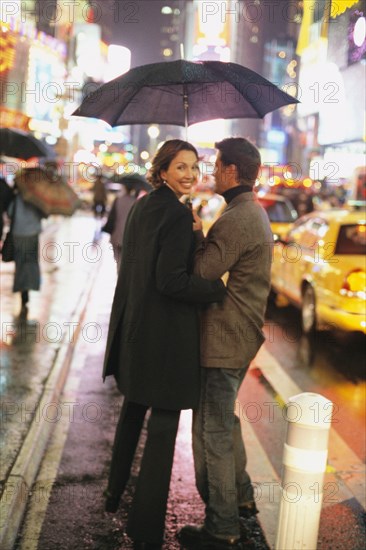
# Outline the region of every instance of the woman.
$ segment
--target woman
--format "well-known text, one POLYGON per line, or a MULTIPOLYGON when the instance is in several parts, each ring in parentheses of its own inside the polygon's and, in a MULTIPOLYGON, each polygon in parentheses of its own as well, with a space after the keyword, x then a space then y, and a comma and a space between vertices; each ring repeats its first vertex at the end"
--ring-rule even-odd
POLYGON ((13 286, 13 292, 21 292, 21 310, 20 315, 26 318, 28 310, 29 290, 40 290, 39 242, 39 235, 42 230, 41 220, 46 216, 36 207, 24 201, 21 195, 17 193, 14 200, 8 208, 8 214, 13 220, 12 232, 14 244, 15 266, 15 272, 13 286))
POLYGON ((2 241, 4 224, 3 214, 5 214, 9 206, 14 198, 14 193, 12 189, 3 177, 0 177, 0 241, 2 241))
POLYGON ((115 512, 129 477, 131 465, 146 413, 151 408, 147 438, 126 533, 135 541, 135 548, 160 548, 163 541, 165 517, 177 429, 181 410, 197 407, 199 394, 199 327, 195 304, 222 301, 226 290, 221 280, 208 281, 192 274, 194 240, 192 212, 179 201, 179 197, 189 193, 198 176, 198 153, 190 143, 179 140, 172 140, 164 143, 154 158, 149 179, 154 190, 136 202, 132 208, 126 223, 122 249, 122 259, 112 309, 103 376, 114 375, 124 400, 115 438, 106 502, 106 511, 115 512))

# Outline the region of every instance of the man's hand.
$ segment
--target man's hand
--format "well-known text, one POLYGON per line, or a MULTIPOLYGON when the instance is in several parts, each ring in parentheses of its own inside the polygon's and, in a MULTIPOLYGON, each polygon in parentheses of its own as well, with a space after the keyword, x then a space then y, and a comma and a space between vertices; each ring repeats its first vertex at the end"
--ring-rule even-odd
POLYGON ((193 220, 194 218, 193 225, 193 231, 198 231, 198 230, 202 231, 202 223, 201 219, 198 214, 196 210, 192 210, 193 220))

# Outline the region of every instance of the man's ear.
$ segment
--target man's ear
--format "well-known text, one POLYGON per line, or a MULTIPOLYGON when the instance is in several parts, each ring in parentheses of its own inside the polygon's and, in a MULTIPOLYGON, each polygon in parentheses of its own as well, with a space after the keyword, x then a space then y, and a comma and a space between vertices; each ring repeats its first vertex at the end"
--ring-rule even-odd
POLYGON ((227 168, 227 173, 230 174, 230 179, 231 183, 235 182, 239 182, 239 177, 237 166, 234 164, 230 164, 227 168))

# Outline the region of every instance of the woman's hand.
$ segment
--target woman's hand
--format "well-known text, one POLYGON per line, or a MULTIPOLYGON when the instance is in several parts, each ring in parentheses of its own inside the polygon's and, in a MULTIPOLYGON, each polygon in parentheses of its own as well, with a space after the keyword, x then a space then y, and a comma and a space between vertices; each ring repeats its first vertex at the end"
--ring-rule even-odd
POLYGON ((198 230, 202 231, 202 221, 198 214, 196 210, 192 210, 193 220, 194 218, 193 225, 193 231, 198 231, 198 230))

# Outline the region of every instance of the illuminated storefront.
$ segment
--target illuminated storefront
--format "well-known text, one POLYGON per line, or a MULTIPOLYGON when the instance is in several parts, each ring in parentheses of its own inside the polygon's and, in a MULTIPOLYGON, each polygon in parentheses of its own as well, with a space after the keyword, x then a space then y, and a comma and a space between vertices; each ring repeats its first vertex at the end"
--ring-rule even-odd
MULTIPOLYGON (((296 96, 298 92, 297 79, 297 60, 295 59, 294 42, 290 39, 280 39, 274 38, 264 44, 264 52, 263 76, 291 95, 296 96)), ((286 163, 288 156, 288 142, 291 137, 290 132, 294 119, 294 115, 296 108, 295 104, 287 106, 266 115, 263 125, 262 134, 260 139, 262 156, 271 162, 275 162, 281 164, 286 163)))
MULTIPOLYGON (((325 3, 324 14, 318 14, 318 20, 309 20, 305 29, 300 35, 298 52, 301 57, 301 66, 299 82, 300 98, 301 102, 298 106, 298 124, 303 136, 303 167, 315 179, 326 179, 329 184, 337 185, 349 179, 356 167, 365 163, 365 89, 366 29, 364 2, 350 1, 339 3, 325 3)), ((312 10, 306 16, 316 14, 317 10, 312 10)), ((309 10, 311 1, 304 6, 309 10)))
POLYGON ((66 48, 64 44, 36 30, 32 22, 22 23, 20 19, 13 18, 7 23, 2 22, 0 39, 1 43, 0 73, 1 77, 1 113, 2 125, 27 130, 32 130, 37 135, 55 135, 59 132, 58 123, 60 116, 60 93, 62 93, 65 70, 66 48))
POLYGON ((55 44, 54 39, 45 35, 40 37, 30 45, 27 77, 22 98, 24 105, 24 110, 31 119, 29 125, 30 130, 37 134, 50 135, 58 138, 61 134, 59 123, 62 114, 65 73, 65 62, 66 52, 62 44, 56 42, 60 47, 58 51, 53 48, 55 44))

